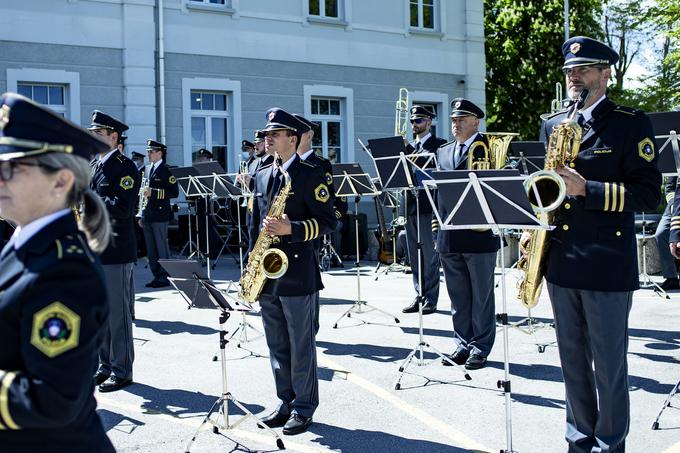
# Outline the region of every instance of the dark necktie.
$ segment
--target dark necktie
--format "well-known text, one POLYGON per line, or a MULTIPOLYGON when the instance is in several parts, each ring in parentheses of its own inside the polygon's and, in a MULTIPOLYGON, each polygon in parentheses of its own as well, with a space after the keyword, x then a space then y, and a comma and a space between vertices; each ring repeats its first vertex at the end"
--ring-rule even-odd
POLYGON ((457 147, 454 157, 454 169, 458 167, 462 161, 463 159, 463 152, 465 147, 465 143, 460 143, 457 147))
POLYGON ((416 152, 420 152, 422 147, 422 145, 420 141, 418 141, 416 142, 416 146, 415 148, 416 152))

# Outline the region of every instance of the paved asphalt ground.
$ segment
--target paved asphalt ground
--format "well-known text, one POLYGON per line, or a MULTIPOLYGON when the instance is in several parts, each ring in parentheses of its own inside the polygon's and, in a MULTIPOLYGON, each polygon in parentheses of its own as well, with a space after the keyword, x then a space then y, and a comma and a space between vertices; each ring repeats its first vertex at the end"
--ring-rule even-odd
MULTIPOLYGON (((434 353, 426 350, 424 366, 415 361, 407 369, 400 390, 395 390, 399 364, 418 343, 418 315, 403 315, 400 310, 414 298, 410 275, 391 273, 375 281, 372 264, 366 261, 361 268, 361 298, 369 304, 397 315, 401 322, 375 311, 341 319, 336 330, 332 325, 357 298, 357 278, 355 269, 335 269, 322 277, 327 288, 321 294, 321 326, 317 339, 321 401, 309 432, 296 436, 282 436, 287 451, 362 453, 404 452, 425 453, 477 451, 496 451, 507 448, 505 398, 496 386, 503 377, 503 334, 499 331, 487 368, 470 372, 472 380, 466 381, 461 370, 442 366, 434 353)), ((141 261, 136 267, 135 384, 119 392, 98 395, 100 417, 118 452, 181 453, 221 391, 220 363, 211 359, 218 350, 218 311, 187 308, 187 304, 175 290, 149 291, 144 286, 151 274, 141 261)), ((666 397, 680 377, 680 293, 672 294, 670 300, 663 300, 647 289, 636 292, 630 322, 629 370, 632 421, 627 443, 628 452, 680 452, 680 394, 664 413, 658 431, 650 428, 666 397)), ((508 330, 512 397, 512 448, 519 452, 564 452, 564 390, 556 346, 550 345, 540 354, 536 344, 555 340, 551 327, 530 335, 514 328, 508 330)), ((268 358, 254 356, 237 345, 238 334, 227 346, 228 389, 247 409, 262 416, 268 414, 276 400, 268 358)), ((208 427, 199 434, 191 452, 234 452, 277 451, 274 439, 248 419, 234 429, 215 434, 208 427)), ((451 352, 454 347, 451 331, 450 304, 442 282, 438 312, 424 317, 425 340, 441 351, 451 352)), ((518 321, 527 313, 514 298, 517 273, 507 275, 508 311, 511 321, 518 321)), ((236 279, 238 272, 234 261, 229 258, 221 260, 211 277, 220 280, 236 279)), ((553 315, 545 295, 532 314, 539 320, 550 324, 553 315)), ((247 347, 259 354, 267 354, 265 340, 250 330, 247 347)), ((230 422, 238 421, 242 412, 230 404, 230 422)), ((226 328, 233 333, 241 318, 233 315, 226 328)), ((261 319, 255 314, 246 318, 261 331, 261 319)), ((496 292, 497 313, 501 308, 501 287, 496 292)))

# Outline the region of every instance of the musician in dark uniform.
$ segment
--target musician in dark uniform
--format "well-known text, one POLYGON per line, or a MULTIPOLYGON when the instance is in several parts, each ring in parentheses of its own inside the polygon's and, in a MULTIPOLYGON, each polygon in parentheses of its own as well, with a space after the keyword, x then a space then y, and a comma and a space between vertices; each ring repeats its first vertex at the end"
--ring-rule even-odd
MULTIPOLYGON (((331 194, 331 198, 337 223, 332 235, 332 244, 335 250, 341 250, 341 233, 343 225, 343 219, 348 211, 348 205, 345 197, 336 197, 333 183, 332 168, 332 164, 330 160, 318 154, 313 150, 312 143, 314 135, 314 125, 312 122, 300 115, 293 114, 302 124, 303 131, 297 152, 302 160, 318 167, 323 170, 327 185, 331 194)), ((319 246, 322 244, 319 239, 319 246)))
MULTIPOLYGON (((453 230, 445 231, 440 229, 437 238, 437 248, 441 261, 451 305, 452 320, 457 347, 450 357, 452 361, 469 369, 479 369, 485 366, 489 354, 494 344, 496 328, 495 318, 494 273, 497 251, 500 247, 498 237, 494 236, 491 230, 453 230)), ((484 112, 471 101, 461 98, 452 100, 451 108, 452 133, 455 140, 441 147, 438 151, 438 162, 441 170, 467 170, 469 160, 475 161, 483 152, 480 146, 486 146, 486 139, 478 132, 480 119, 484 117, 484 112)), ((438 208, 441 218, 447 218, 452 208, 439 199, 438 208)), ((449 361, 443 360, 443 365, 450 365, 449 361)))
MULTIPOLYGON (((422 276, 422 294, 423 300, 417 295, 413 302, 401 311, 405 313, 418 313, 418 304, 423 303, 422 310, 423 314, 435 313, 439 296, 439 257, 434 245, 433 230, 436 226, 431 205, 424 190, 420 190, 418 194, 418 203, 410 190, 406 196, 406 210, 407 215, 406 232, 408 257, 412 272, 413 283, 416 294, 420 294, 420 276, 422 276), (420 233, 420 238, 422 254, 422 273, 419 268, 418 253, 418 229, 420 233)), ((425 153, 436 153, 437 149, 447 141, 431 134, 432 121, 436 116, 428 107, 417 105, 411 107, 411 115, 410 120, 416 139, 407 146, 407 152, 412 154, 425 153)))
POLYGON ((109 149, 101 153, 92 161, 93 171, 91 187, 103 200, 112 221, 114 236, 111 242, 101 255, 101 259, 106 279, 110 315, 109 324, 100 353, 100 365, 94 379, 102 392, 116 391, 132 383, 134 348, 132 336, 132 320, 131 305, 135 289, 131 287, 133 266, 136 260, 135 213, 134 209, 140 185, 140 176, 134 163, 120 152, 117 146, 121 134, 128 129, 127 125, 105 113, 95 110, 92 115, 92 123, 89 128, 93 134, 109 144, 109 149))
POLYGON ((298 120, 284 110, 276 108, 267 112, 268 123, 264 129, 267 150, 278 154, 281 162, 260 169, 256 176, 251 237, 257 238, 261 229, 279 237, 281 242, 273 246, 282 250, 288 258, 288 270, 281 278, 266 281, 260 298, 261 312, 279 404, 273 412, 262 420, 270 427, 283 426, 283 434, 296 434, 306 431, 312 422, 312 416, 319 403, 315 335, 316 298, 318 291, 323 288, 314 243, 316 238, 331 231, 335 225, 335 217, 326 180, 321 169, 302 161, 295 153, 300 137, 298 120), (283 170, 289 175, 291 183, 290 195, 287 199, 283 219, 277 220, 266 217, 271 203, 285 183, 283 170))
POLYGON ((664 186, 667 204, 655 232, 655 240, 657 244, 664 282, 660 285, 663 290, 667 291, 680 289, 680 282, 678 278, 678 271, 676 265, 675 260, 668 247, 670 240, 670 228, 672 216, 674 212, 673 208, 675 193, 677 192, 678 176, 671 176, 666 179, 664 186))
MULTIPOLYGON (((618 54, 604 43, 579 35, 568 40, 561 46, 565 59, 563 68, 570 99, 576 99, 584 89, 590 93, 576 117, 583 128, 583 137, 577 158, 569 166, 556 170, 566 184, 567 196, 556 212, 556 219, 546 263, 545 279, 553 310, 559 351, 566 392, 566 437, 570 452, 623 452, 630 419, 627 360, 628 318, 634 291, 639 288, 634 212, 655 210, 660 201, 661 176, 656 166, 657 156, 651 122, 643 112, 616 104, 606 97, 606 88, 611 76, 611 66, 619 60, 618 54)), ((554 126, 568 117, 573 107, 546 118, 541 128, 541 140, 547 142, 554 126)))
POLYGON ((177 181, 170 171, 165 161, 167 153, 167 147, 163 144, 154 140, 148 140, 147 145, 148 158, 152 165, 148 169, 147 179, 149 186, 144 192, 143 196, 147 199, 146 206, 143 210, 139 224, 143 229, 147 252, 149 267, 155 278, 145 287, 158 288, 170 286, 167 273, 158 262, 159 259, 168 259, 170 255, 168 240, 168 224, 174 218, 170 205, 170 200, 177 197, 179 193, 177 181))
POLYGON ((89 189, 90 170, 89 161, 92 154, 109 151, 109 145, 91 136, 87 131, 25 98, 15 94, 7 93, 0 97, 0 216, 16 223, 15 233, 0 254, 0 424, 0 450, 9 453, 36 452, 111 453, 115 451, 96 412, 92 374, 97 365, 97 355, 108 320, 108 307, 103 271, 95 253, 107 246, 111 229, 105 207, 97 195, 89 189), (82 204, 78 224, 71 208, 82 204))

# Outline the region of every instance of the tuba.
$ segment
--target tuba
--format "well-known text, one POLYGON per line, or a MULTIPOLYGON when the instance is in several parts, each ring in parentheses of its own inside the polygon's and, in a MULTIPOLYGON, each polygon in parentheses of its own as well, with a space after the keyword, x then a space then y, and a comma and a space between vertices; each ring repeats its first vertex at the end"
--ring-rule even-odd
MULTIPOLYGON (((250 254, 247 265, 240 280, 240 289, 238 295, 240 299, 252 304, 258 300, 267 278, 272 279, 278 279, 286 273, 288 265, 288 259, 285 253, 277 248, 271 248, 271 245, 281 241, 277 236, 271 235, 262 229, 250 254)), ((283 174, 285 181, 284 185, 271 203, 267 217, 279 219, 283 216, 286 204, 291 188, 291 180, 289 176, 278 163, 280 157, 275 154, 275 167, 283 174)))
POLYGON ((468 170, 483 170, 502 169, 506 167, 509 145, 513 138, 519 135, 518 133, 501 132, 497 133, 482 133, 487 142, 479 140, 473 143, 468 151, 468 170))
POLYGON ((409 91, 405 88, 400 88, 399 93, 399 97, 396 102, 394 134, 396 136, 406 137, 409 120, 409 91))
MULTIPOLYGON (((585 102, 589 90, 583 90, 570 115, 563 121, 553 128, 548 141, 544 169, 529 176, 524 182, 524 186, 531 204, 539 220, 543 223, 550 224, 554 222, 554 212, 562 203, 566 195, 566 186, 563 180, 554 170, 566 166, 578 156, 582 134, 582 129, 575 120, 576 113, 585 102)), ((527 255, 521 257, 517 264, 522 273, 521 277, 518 283, 518 298, 524 306, 530 309, 536 306, 541 292, 545 260, 549 246, 550 239, 548 230, 532 230, 526 247, 527 255)))

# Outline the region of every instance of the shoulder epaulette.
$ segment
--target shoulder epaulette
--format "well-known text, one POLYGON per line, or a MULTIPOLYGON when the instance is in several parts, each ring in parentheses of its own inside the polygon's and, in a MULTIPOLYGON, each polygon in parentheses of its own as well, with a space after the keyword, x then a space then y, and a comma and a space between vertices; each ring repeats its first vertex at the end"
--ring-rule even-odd
POLYGON ((125 156, 121 155, 123 154, 118 153, 116 157, 117 158, 120 163, 121 161, 121 163, 125 161, 125 156))
POLYGON ((545 114, 541 116, 543 120, 551 119, 559 115, 564 114, 568 112, 568 109, 565 109, 552 113, 545 114))
POLYGON ((442 148, 452 144, 456 142, 456 140, 452 140, 450 141, 445 143, 439 146, 439 148, 442 148))
POLYGON ((314 165, 306 161, 302 160, 300 160, 300 163, 309 167, 314 168, 319 168, 314 165))
POLYGON ((81 237, 77 235, 67 235, 55 240, 56 251, 58 260, 73 258, 81 258, 86 257, 89 261, 93 262, 94 260, 87 247, 83 242, 81 237))
POLYGON ((267 164, 258 168, 257 170, 258 172, 269 168, 272 167, 273 163, 268 163, 270 164, 267 164))
POLYGON ((631 107, 619 105, 616 105, 613 111, 630 115, 636 115, 642 112, 642 111, 631 107))

